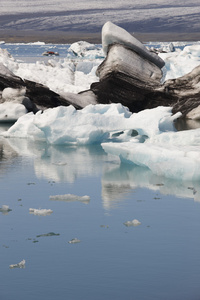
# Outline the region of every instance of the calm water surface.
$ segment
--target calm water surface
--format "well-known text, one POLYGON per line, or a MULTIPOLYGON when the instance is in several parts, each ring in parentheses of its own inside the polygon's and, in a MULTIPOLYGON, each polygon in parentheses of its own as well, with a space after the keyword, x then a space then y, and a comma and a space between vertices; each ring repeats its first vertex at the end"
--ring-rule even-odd
POLYGON ((100 146, 80 147, 54 147, 41 143, 35 143, 20 139, 0 139, 0 207, 7 204, 12 210, 7 213, 0 213, 0 258, 1 264, 0 299, 5 300, 23 299, 36 300, 61 300, 65 299, 76 300, 82 299, 93 300, 127 299, 134 300, 200 300, 200 182, 178 182, 156 177, 147 169, 121 164, 115 157, 107 155, 100 146), (90 200, 85 203, 78 201, 52 201, 49 196, 69 194, 90 196, 90 200), (44 208, 53 210, 52 215, 40 216, 29 213, 29 208, 44 208), (124 223, 138 218, 142 225, 126 227, 124 223), (25 268, 9 268, 10 264, 16 264, 24 259, 26 260, 25 268), (76 244, 67 243, 75 237, 81 241, 76 244))

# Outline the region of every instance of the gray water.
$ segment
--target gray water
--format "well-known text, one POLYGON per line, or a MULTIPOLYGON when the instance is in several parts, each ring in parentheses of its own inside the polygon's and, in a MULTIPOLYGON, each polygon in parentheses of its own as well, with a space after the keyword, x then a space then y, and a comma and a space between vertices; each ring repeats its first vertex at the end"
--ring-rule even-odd
POLYGON ((0 205, 8 205, 11 210, 7 214, 0 212, 0 256, 1 264, 0 299, 5 300, 24 299, 28 300, 99 299, 176 300, 191 300, 200 299, 200 217, 200 182, 178 182, 156 177, 147 169, 121 164, 115 157, 107 155, 100 146, 80 147, 54 147, 41 143, 34 143, 21 139, 0 139, 0 188, 1 192, 0 205), (80 196, 88 195, 91 200, 84 202, 51 200, 49 196, 72 194, 80 196), (50 215, 39 216, 29 213, 29 208, 44 208, 54 210, 50 215), (139 219, 141 225, 125 227, 124 222, 139 219), (25 268, 8 268, 12 264, 16 264, 24 259, 26 260, 25 268), (80 239, 79 243, 72 244, 68 242, 75 238, 80 239))

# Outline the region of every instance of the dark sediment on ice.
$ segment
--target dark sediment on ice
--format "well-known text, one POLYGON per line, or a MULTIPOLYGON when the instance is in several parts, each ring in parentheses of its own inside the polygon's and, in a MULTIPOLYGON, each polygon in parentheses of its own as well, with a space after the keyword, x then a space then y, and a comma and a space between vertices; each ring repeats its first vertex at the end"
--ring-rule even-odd
MULTIPOLYGON (((0 89, 2 93, 5 88, 10 87, 16 89, 26 88, 22 102, 28 110, 36 112, 39 109, 43 109, 50 108, 62 105, 67 106, 71 104, 78 109, 82 108, 84 103, 100 104, 120 103, 129 108, 131 112, 137 112, 149 108, 154 108, 158 106, 169 106, 173 107, 173 112, 182 112, 183 117, 187 117, 189 113, 200 105, 200 90, 199 86, 200 78, 200 67, 195 68, 193 71, 179 78, 161 83, 162 73, 162 69, 164 62, 158 55, 150 51, 129 33, 108 21, 102 29, 102 44, 103 48, 106 52, 106 57, 102 64, 97 68, 97 74, 99 77, 99 81, 92 84, 89 91, 84 91, 78 94, 71 93, 61 96, 53 92, 49 88, 35 82, 21 79, 13 74, 3 66, 0 69, 0 89)), ((1 102, 5 101, 1 96, 1 102)))

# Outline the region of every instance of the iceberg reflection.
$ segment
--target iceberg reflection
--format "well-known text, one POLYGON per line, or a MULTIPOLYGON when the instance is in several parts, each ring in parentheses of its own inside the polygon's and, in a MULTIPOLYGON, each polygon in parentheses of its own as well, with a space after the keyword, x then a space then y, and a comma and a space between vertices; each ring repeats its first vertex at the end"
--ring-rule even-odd
POLYGON ((105 153, 100 145, 80 146, 54 146, 41 142, 35 142, 25 139, 1 139, 6 143, 6 147, 9 147, 9 152, 13 152, 15 157, 18 156, 32 157, 36 176, 40 179, 45 179, 60 182, 74 183, 79 177, 100 177, 102 186, 102 195, 103 207, 106 209, 111 209, 124 199, 125 194, 129 193, 134 189, 139 188, 147 188, 154 191, 158 191, 165 195, 169 194, 177 197, 190 198, 200 202, 200 181, 181 181, 155 175, 149 168, 121 163, 119 158, 105 153))
POLYGON ((194 199, 194 201, 200 201, 200 183, 197 181, 180 181, 158 176, 152 173, 150 169, 133 165, 123 164, 123 163, 111 170, 106 170, 102 176, 102 195, 103 205, 105 209, 110 209, 117 204, 120 200, 124 198, 124 194, 129 192, 133 189, 139 188, 146 188, 154 191, 158 191, 164 195, 173 195, 177 197, 188 198, 194 199))

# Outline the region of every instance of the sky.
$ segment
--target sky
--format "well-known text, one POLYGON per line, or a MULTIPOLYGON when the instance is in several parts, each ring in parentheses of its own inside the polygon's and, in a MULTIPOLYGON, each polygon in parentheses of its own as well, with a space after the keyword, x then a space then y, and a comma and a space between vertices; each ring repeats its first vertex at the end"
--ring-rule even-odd
POLYGON ((116 0, 111 1, 103 0, 83 0, 40 0, 1 0, 0 21, 0 39, 6 34, 11 36, 14 31, 16 35, 22 33, 25 35, 31 32, 50 33, 62 32, 68 34, 78 32, 83 34, 88 33, 100 33, 103 25, 106 21, 110 21, 122 27, 132 33, 162 34, 165 35, 170 33, 183 35, 193 34, 200 37, 200 24, 199 20, 200 14, 200 0, 175 0, 142 0, 116 0))

